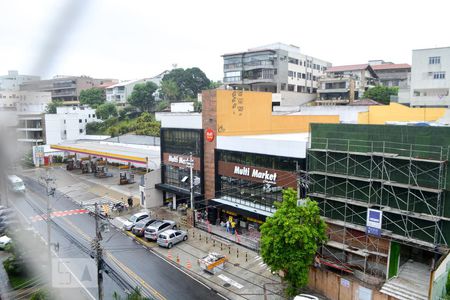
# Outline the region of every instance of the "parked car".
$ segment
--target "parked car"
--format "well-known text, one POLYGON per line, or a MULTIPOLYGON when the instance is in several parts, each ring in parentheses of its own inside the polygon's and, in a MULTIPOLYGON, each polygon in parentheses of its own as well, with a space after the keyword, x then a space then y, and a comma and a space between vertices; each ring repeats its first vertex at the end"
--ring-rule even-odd
POLYGON ((295 296, 293 300, 319 300, 319 298, 315 296, 307 294, 301 294, 296 296, 295 296))
POLYGON ((149 217, 149 214, 144 212, 140 212, 133 215, 123 224, 123 228, 128 231, 132 230, 132 229, 136 224, 137 223, 142 220, 149 217))
POLYGON ((5 209, 0 210, 0 217, 12 217, 16 215, 16 213, 14 209, 9 208, 5 208, 5 209))
POLYGON ((175 230, 169 229, 159 234, 157 241, 157 244, 162 247, 172 248, 172 246, 182 241, 186 241, 188 238, 187 232, 180 230, 175 230))
POLYGON ((144 235, 147 240, 151 240, 156 241, 160 233, 161 233, 169 229, 176 229, 176 224, 174 221, 168 220, 162 220, 164 221, 155 222, 147 227, 145 231, 144 235))
POLYGON ((136 224, 132 229, 132 233, 140 237, 144 236, 145 229, 150 225, 155 222, 160 221, 160 220, 150 218, 146 218, 136 223, 136 224))
POLYGON ((12 239, 5 235, 1 237, 0 238, 0 249, 4 250, 7 245, 11 243, 12 239))

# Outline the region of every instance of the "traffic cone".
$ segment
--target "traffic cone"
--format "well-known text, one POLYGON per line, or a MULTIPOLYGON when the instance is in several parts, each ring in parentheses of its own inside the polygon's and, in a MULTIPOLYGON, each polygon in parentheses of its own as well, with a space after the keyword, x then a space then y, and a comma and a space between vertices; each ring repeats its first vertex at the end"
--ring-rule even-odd
POLYGON ((172 260, 172 255, 171 250, 168 250, 167 258, 170 260, 172 260))
POLYGON ((177 263, 180 263, 180 258, 178 254, 177 253, 177 258, 176 259, 177 263))
POLYGON ((192 266, 189 259, 188 259, 186 264, 186 268, 190 270, 192 267, 192 266))

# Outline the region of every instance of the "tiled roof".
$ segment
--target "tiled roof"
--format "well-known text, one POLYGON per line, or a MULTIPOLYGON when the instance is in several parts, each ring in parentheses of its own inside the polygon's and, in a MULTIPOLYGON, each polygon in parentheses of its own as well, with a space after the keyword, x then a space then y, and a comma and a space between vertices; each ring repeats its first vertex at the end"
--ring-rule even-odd
POLYGON ((371 65, 372 69, 376 71, 379 70, 397 69, 404 69, 409 68, 410 70, 411 66, 409 64, 403 63, 401 64, 385 64, 375 65, 371 65))
POLYGON ((366 64, 354 64, 356 65, 351 65, 337 66, 331 67, 326 70, 326 72, 339 72, 348 71, 359 70, 363 70, 365 69, 370 65, 366 64))

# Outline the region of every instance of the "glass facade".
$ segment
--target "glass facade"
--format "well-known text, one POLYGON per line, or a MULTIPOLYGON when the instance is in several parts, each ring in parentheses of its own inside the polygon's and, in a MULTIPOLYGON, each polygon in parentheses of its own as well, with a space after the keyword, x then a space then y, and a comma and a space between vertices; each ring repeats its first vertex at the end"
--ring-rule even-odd
POLYGON ((161 159, 163 163, 161 167, 162 171, 162 182, 164 185, 171 186, 163 190, 169 191, 178 195, 188 195, 190 191, 190 172, 189 168, 185 165, 176 164, 169 161, 164 161, 164 156, 168 154, 171 155, 179 155, 186 160, 191 152, 195 160, 200 160, 200 166, 193 170, 194 180, 194 192, 199 195, 203 193, 203 175, 201 171, 203 168, 203 129, 163 128, 161 128, 161 151, 162 155, 161 159))
MULTIPOLYGON (((282 202, 282 191, 286 185, 282 186, 271 183, 258 182, 254 180, 248 179, 237 178, 231 175, 220 174, 220 170, 218 170, 218 176, 216 176, 216 195, 221 198, 233 202, 267 211, 271 211, 274 207, 274 202, 282 202)), ((297 164, 299 169, 304 169, 305 163, 305 159, 300 159, 285 157, 265 155, 251 153, 217 150, 217 157, 218 161, 233 163, 246 166, 264 168, 288 172, 296 173, 297 164)), ((296 185, 296 175, 291 175, 293 178, 289 185, 296 185)), ((286 183, 286 178, 278 178, 280 179, 286 183)))
MULTIPOLYGON (((182 168, 174 166, 167 165, 165 166, 164 179, 164 183, 183 190, 188 194, 190 190, 189 168, 182 168)), ((199 178, 201 181, 201 175, 199 171, 193 170, 194 179, 195 182, 195 178, 199 178)), ((194 185, 194 192, 200 194, 201 194, 201 185, 194 185)))
POLYGON ((181 154, 188 155, 191 151, 193 156, 200 157, 202 152, 203 142, 201 138, 202 136, 202 130, 177 129, 167 128, 162 128, 161 131, 161 138, 163 145, 162 151, 168 153, 181 154))

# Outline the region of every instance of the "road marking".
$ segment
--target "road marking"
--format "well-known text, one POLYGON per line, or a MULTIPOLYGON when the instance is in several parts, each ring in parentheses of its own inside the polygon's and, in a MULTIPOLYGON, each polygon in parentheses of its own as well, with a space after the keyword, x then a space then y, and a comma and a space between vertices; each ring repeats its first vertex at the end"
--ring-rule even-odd
POLYGON ((151 294, 160 300, 167 300, 165 297, 160 294, 157 290, 152 287, 140 277, 125 265, 118 260, 115 256, 108 252, 106 252, 106 256, 110 258, 113 262, 127 274, 138 282, 144 287, 151 292, 151 294))
MULTIPOLYGON (((73 215, 84 214, 89 212, 88 210, 84 209, 73 209, 75 210, 56 211, 55 211, 50 214, 50 218, 61 217, 63 217, 73 215)), ((38 215, 30 217, 30 220, 33 222, 41 221, 46 220, 47 216, 46 214, 41 214, 43 215, 38 215)))
POLYGON ((230 278, 222 274, 221 274, 217 277, 239 289, 242 289, 243 287, 243 285, 242 285, 230 278))

